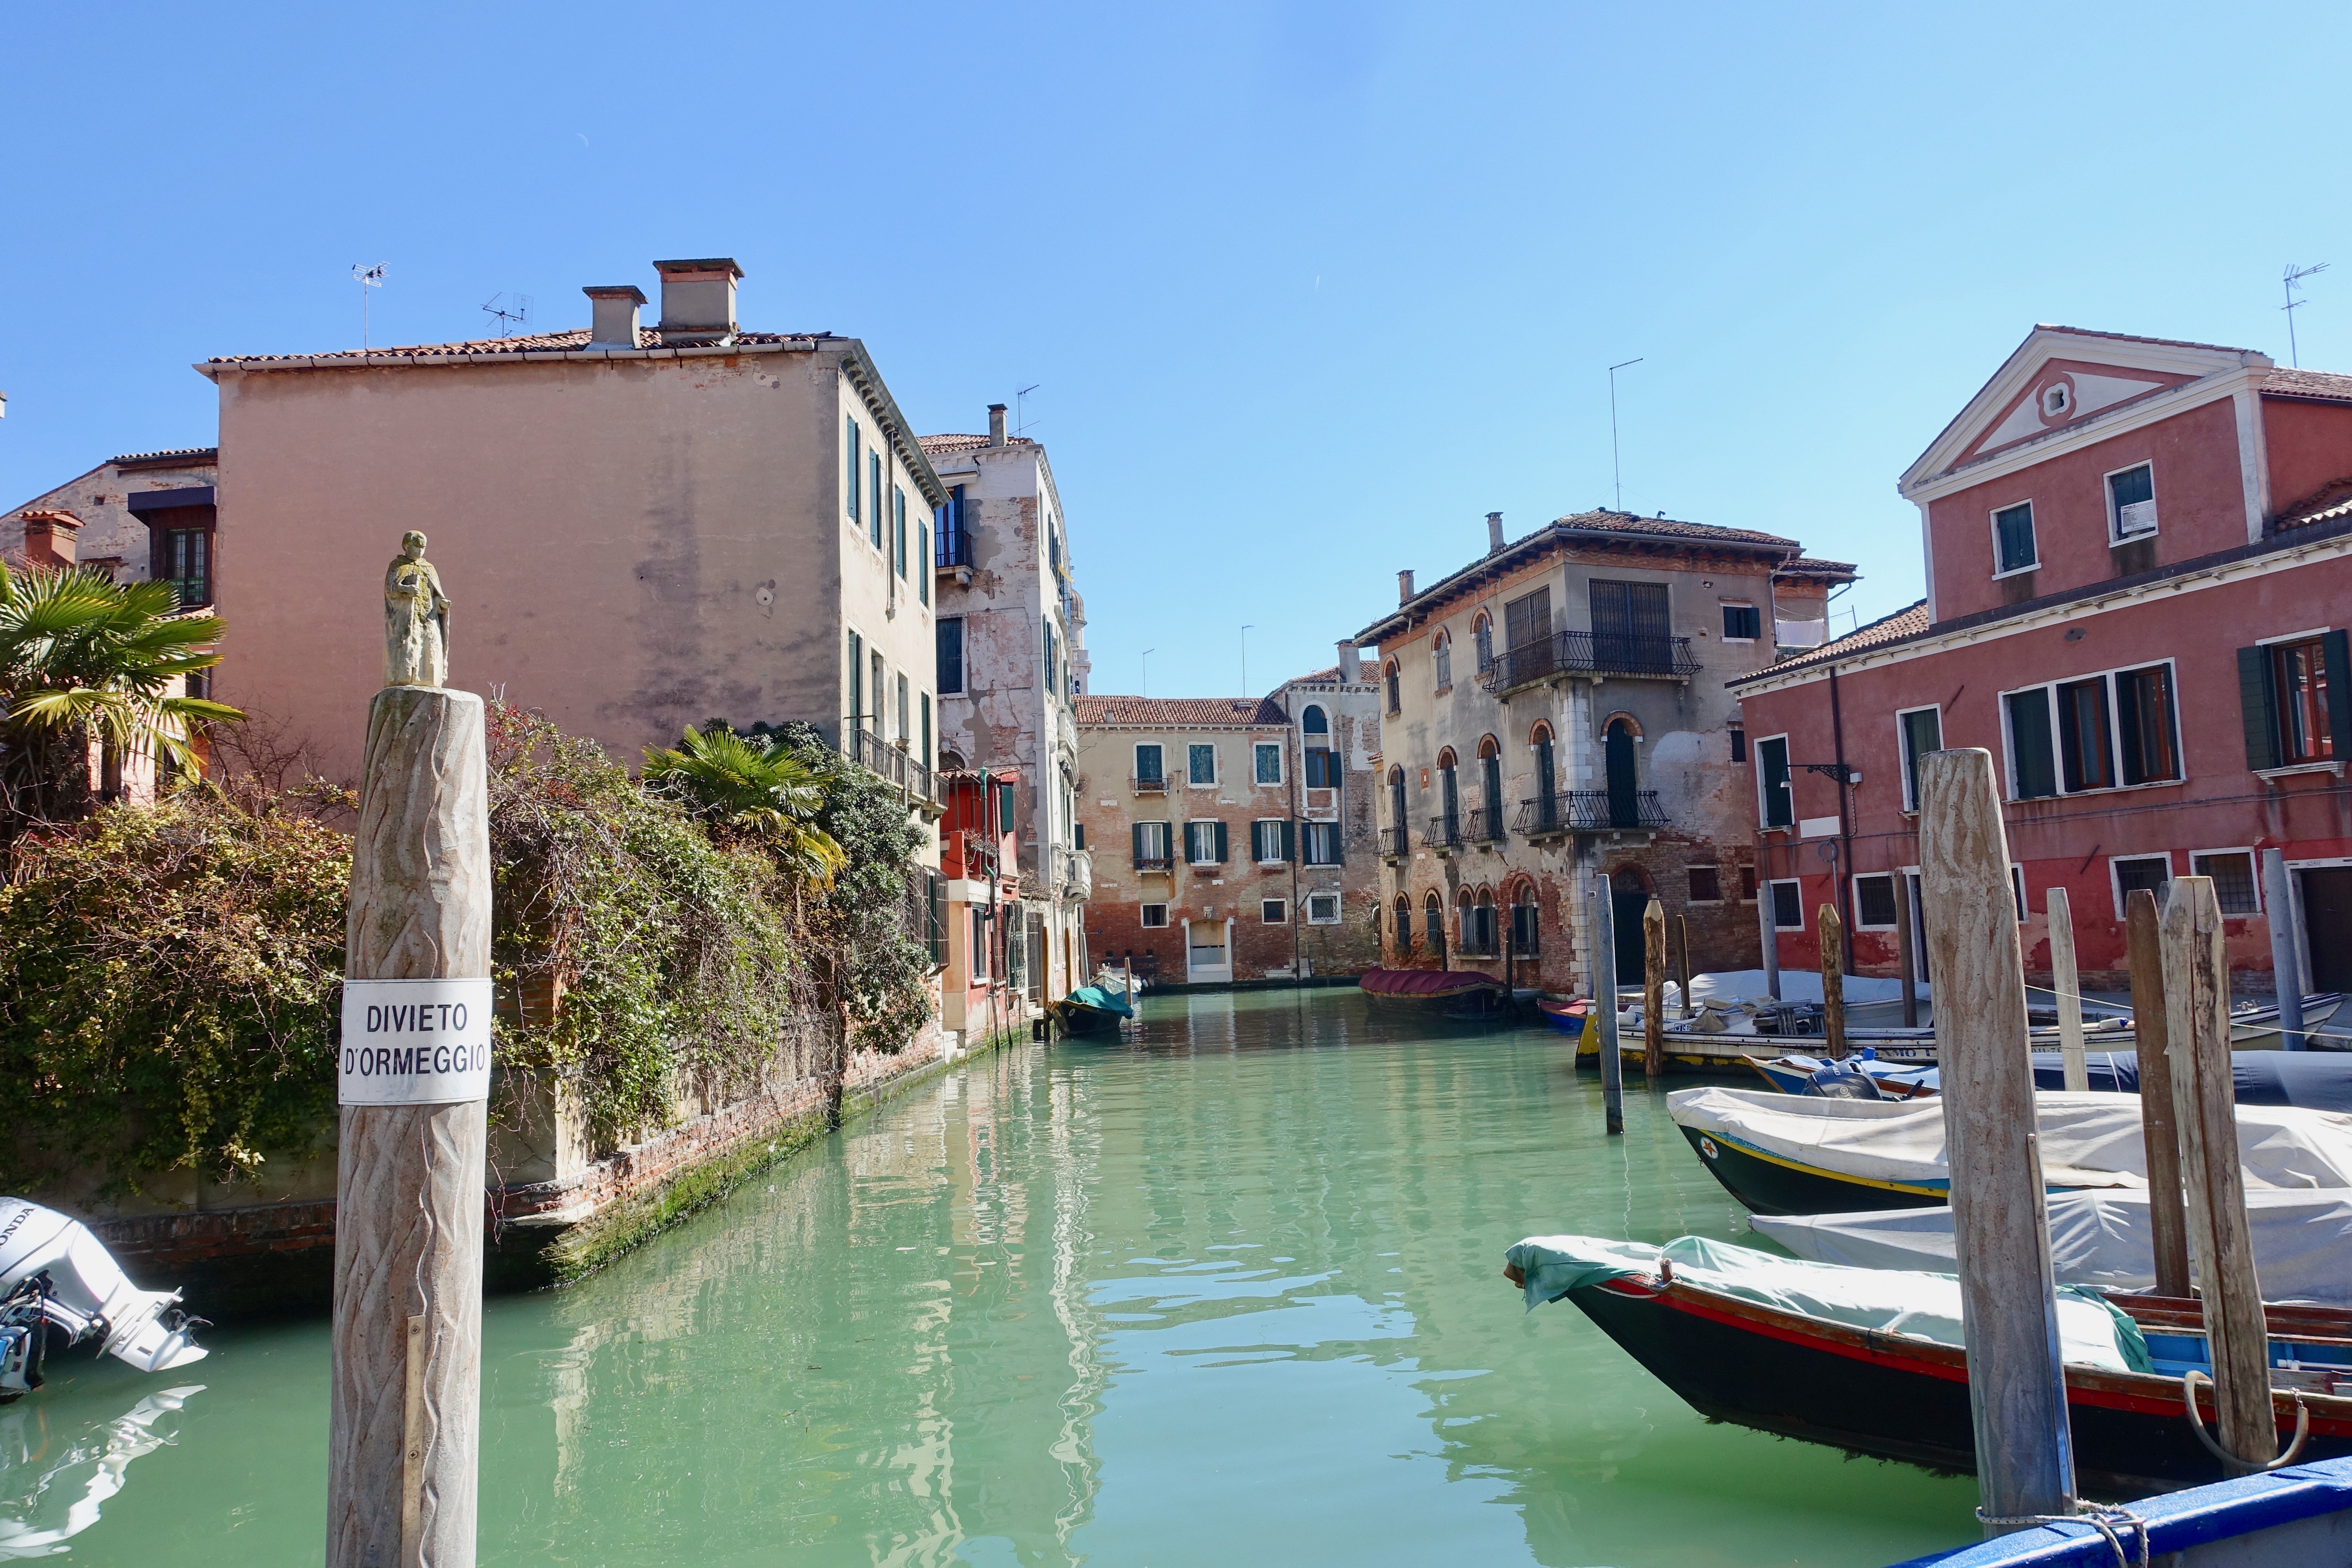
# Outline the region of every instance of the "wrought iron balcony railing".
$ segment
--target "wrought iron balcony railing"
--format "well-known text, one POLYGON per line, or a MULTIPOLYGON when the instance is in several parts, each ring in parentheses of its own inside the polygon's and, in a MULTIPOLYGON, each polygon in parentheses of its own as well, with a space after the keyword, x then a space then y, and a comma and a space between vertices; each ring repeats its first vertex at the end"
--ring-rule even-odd
POLYGON ((1130 790, 1134 795, 1157 794, 1164 795, 1169 788, 1165 776, 1129 775, 1130 790))
POLYGON ((844 730, 842 752, 848 759, 881 777, 906 789, 910 796, 928 802, 935 800, 932 770, 921 761, 867 729, 855 724, 844 730))
POLYGON ((934 540, 935 568, 940 570, 973 565, 970 534, 967 529, 961 527, 947 527, 940 530, 934 540))
POLYGON ((1163 851, 1156 853, 1139 853, 1132 856, 1133 868, 1140 871, 1169 871, 1173 866, 1172 855, 1163 851))
POLYGON ((1452 848, 1461 847, 1460 818, 1454 816, 1440 816, 1431 819, 1424 842, 1434 848, 1452 848))
POLYGON ((1601 674, 1685 679, 1700 668, 1688 637, 1568 631, 1498 654, 1479 676, 1481 686, 1490 693, 1509 690, 1564 674, 1601 674))
POLYGON ((1468 814, 1466 839, 1473 844, 1499 842, 1506 837, 1502 809, 1498 806, 1491 810, 1484 807, 1475 808, 1468 814))
POLYGON ((1661 829, 1669 826, 1654 791, 1636 791, 1613 798, 1610 790, 1555 792, 1521 802, 1514 829, 1523 835, 1538 836, 1549 833, 1661 829))
POLYGON ((1381 853, 1386 858, 1400 858, 1409 853, 1409 838, 1408 830, 1402 826, 1380 828, 1381 853))

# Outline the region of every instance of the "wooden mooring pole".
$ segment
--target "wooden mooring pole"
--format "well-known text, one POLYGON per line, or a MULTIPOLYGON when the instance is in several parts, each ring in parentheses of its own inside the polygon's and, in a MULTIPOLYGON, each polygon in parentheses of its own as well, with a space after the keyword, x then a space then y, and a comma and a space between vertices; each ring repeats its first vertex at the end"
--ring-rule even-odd
POLYGON ((371 705, 351 890, 339 1082, 340 1116, 329 1468, 327 1568, 470 1568, 476 1560, 480 1323, 490 1006, 491 866, 488 844, 484 703, 474 694, 423 686, 389 686, 371 705))
POLYGON ((1591 995, 1603 1092, 1605 1131, 1612 1136, 1622 1133, 1622 1068, 1618 1023, 1614 910, 1610 877, 1597 873, 1590 897, 1593 928, 1591 995))
POLYGON ((1767 994, 1776 1003, 1781 999, 1778 946, 1778 922, 1772 884, 1762 877, 1765 869, 1760 851, 1757 864, 1760 965, 1765 975, 1767 994))
POLYGON ((1831 1058, 1842 1058, 1847 1054, 1843 984, 1843 934, 1842 921, 1832 905, 1825 903, 1819 908, 1817 925, 1823 997, 1823 1022, 1825 1048, 1831 1058))
POLYGON ((1693 994, 1694 975, 1690 952, 1687 916, 1676 916, 1674 924, 1675 944, 1678 963, 1677 984, 1679 991, 1680 1016, 1685 1021, 1696 1016, 1696 1010, 1693 994))
POLYGON ((2152 1247, 2157 1294, 2184 1299, 2192 1294, 2173 1072, 2167 1046, 2168 1026, 2158 912, 2152 891, 2136 889, 2126 897, 2126 928, 2140 1101, 2148 1184, 2152 1247))
POLYGON ((2007 844, 1991 756, 1980 748, 1925 753, 1918 759, 1923 905, 1937 992, 1935 1016, 1979 1491, 1986 1532, 1991 1536, 2023 1527, 2000 1521, 2073 1512, 2074 1469, 2036 1126, 2025 989, 2007 844))
POLYGON ((1664 917, 1662 903, 1654 896, 1645 906, 1643 920, 1644 958, 1643 1016, 1643 1060, 1645 1079, 1654 1085, 1663 1076, 1664 1009, 1664 994, 1666 963, 1666 939, 1664 917))
POLYGON ((2260 1469, 2276 1457, 2277 1435, 2268 1372, 2266 1322, 2249 1234, 2238 1142, 2228 1014, 2228 973, 2221 914, 2210 878, 2192 876, 2170 880, 2161 927, 2168 1042, 2184 1158, 2190 1248, 2198 1267, 2218 1414, 2216 1440, 2235 1461, 2234 1474, 2260 1469))
POLYGON ((1898 871, 1895 876, 1896 939, 1900 973, 1903 1026, 1912 1028, 1918 1026, 1917 967, 1916 933, 1914 929, 1909 874, 1898 871))
POLYGON ((2052 887, 2045 897, 2053 974, 2052 988, 2055 994, 2062 1058, 2063 1087, 2066 1092, 2088 1092, 2079 980, 2068 892, 2062 887, 2052 887))

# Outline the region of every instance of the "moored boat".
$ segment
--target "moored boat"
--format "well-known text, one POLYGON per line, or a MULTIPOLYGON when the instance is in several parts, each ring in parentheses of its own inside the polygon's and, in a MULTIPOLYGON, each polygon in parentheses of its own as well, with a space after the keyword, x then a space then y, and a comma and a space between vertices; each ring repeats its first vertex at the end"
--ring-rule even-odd
POLYGON ((1501 981, 1474 971, 1375 968, 1363 973, 1358 983, 1368 1003, 1381 1010, 1449 1017, 1502 1012, 1508 992, 1501 981))
POLYGON ((1116 1037, 1122 1024, 1133 1018, 1133 1010, 1123 994, 1099 985, 1087 985, 1073 991, 1066 998, 1054 1005, 1053 1012, 1066 1033, 1091 1037, 1116 1037))

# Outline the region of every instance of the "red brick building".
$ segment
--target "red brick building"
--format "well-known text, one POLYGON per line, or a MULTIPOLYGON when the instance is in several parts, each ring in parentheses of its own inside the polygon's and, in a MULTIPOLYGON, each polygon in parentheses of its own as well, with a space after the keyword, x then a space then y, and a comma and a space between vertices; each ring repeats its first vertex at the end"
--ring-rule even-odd
POLYGON ((933 957, 941 966, 941 1026, 965 1049, 1013 1032, 1025 1032, 1039 1003, 1021 882, 1017 767, 943 770, 933 779, 943 814, 940 826, 941 899, 933 957))
POLYGON ((1750 781, 1783 964, 1818 963, 1809 927, 1823 901, 1843 912, 1862 971, 1893 973, 1895 899, 1917 897, 1913 759, 1928 749, 1984 746, 1998 760, 2031 971, 2048 972, 2047 892, 2066 888, 2086 985, 2123 985, 2124 896, 2186 873, 2213 876, 2227 920, 2230 963, 2268 990, 2271 918, 2289 919, 2314 989, 2352 988, 2352 813, 2341 749, 2352 734, 2352 666, 2344 628, 2352 606, 2352 376, 2284 369, 2252 351, 2040 326, 1901 479, 1922 517, 1928 598, 1822 648, 1733 682, 1750 741, 1750 781), (2259 850, 2276 847, 2289 863, 2294 910, 2267 909, 2257 870, 2259 850))

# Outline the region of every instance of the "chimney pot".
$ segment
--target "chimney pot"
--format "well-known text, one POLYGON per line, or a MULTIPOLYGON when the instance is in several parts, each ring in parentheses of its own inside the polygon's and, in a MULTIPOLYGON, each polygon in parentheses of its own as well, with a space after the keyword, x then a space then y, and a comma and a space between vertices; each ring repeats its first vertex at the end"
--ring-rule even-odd
POLYGON ((68 511, 59 509, 45 509, 23 512, 24 538, 23 555, 28 566, 70 568, 77 563, 77 535, 83 522, 68 511))
POLYGON ((1503 515, 1500 511, 1490 511, 1486 516, 1490 554, 1500 552, 1505 547, 1505 538, 1502 521, 1503 515))
POLYGON ((638 348, 639 309, 647 302, 643 291, 633 285, 584 287, 583 292, 592 300, 592 325, 590 347, 638 348))
POLYGON ((1006 416, 1006 405, 1000 403, 988 405, 989 422, 989 445, 992 447, 1003 447, 1007 440, 1006 416))
POLYGON ((1398 583, 1401 604, 1407 602, 1414 595, 1414 573, 1411 568, 1398 572, 1398 583))
POLYGON ((1341 682, 1347 684, 1358 683, 1360 677, 1360 664, 1357 646, 1350 640, 1342 639, 1337 643, 1339 672, 1341 682))
POLYGON ((729 343, 736 332, 736 283, 744 274, 732 258, 719 258, 656 261, 653 265, 661 277, 662 301, 659 326, 666 345, 729 343))

